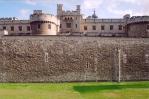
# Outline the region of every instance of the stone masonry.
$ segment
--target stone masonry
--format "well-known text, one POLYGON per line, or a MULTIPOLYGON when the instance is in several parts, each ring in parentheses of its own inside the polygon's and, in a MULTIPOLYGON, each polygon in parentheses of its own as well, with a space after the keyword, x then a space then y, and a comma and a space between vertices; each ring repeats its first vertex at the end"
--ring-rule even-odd
POLYGON ((48 36, 22 36, 14 37, 6 36, 0 38, 0 82, 56 82, 89 81, 118 81, 118 75, 119 59, 121 66, 121 80, 125 81, 142 80, 149 80, 149 39, 145 38, 110 38, 88 37, 82 37, 48 36), (118 50, 121 50, 121 53, 118 53, 118 50))

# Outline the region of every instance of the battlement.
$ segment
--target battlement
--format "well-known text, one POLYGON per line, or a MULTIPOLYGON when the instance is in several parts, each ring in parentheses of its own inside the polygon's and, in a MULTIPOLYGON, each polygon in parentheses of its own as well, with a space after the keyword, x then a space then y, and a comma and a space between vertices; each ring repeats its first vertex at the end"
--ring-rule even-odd
POLYGON ((124 20, 122 19, 84 19, 83 18, 82 23, 88 23, 92 22, 99 23, 124 23, 124 20))
POLYGON ((8 17, 4 18, 0 18, 0 21, 9 21, 14 20, 18 20, 18 18, 14 17, 8 17))
POLYGON ((60 15, 80 15, 80 11, 81 11, 80 5, 78 5, 76 6, 76 10, 71 10, 73 11, 67 10, 63 10, 63 4, 58 4, 57 7, 57 13, 58 17, 60 15))
POLYGON ((134 16, 132 17, 127 20, 127 24, 137 23, 142 22, 149 22, 149 16, 134 16))

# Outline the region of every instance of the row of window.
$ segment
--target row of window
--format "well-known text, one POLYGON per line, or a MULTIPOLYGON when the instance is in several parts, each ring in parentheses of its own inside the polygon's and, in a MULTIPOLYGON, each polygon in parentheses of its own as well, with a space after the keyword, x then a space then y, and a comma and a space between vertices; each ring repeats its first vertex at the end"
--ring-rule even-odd
MULTIPOLYGON (((48 29, 51 29, 51 24, 48 24, 48 29)), ((39 25, 38 23, 38 29, 42 28, 41 27, 40 23, 39 25)))
MULTIPOLYGON (((123 26, 121 25, 119 25, 118 28, 119 30, 123 30, 123 26)), ((112 30, 114 29, 114 25, 110 25, 109 29, 112 30)), ((94 24, 92 27, 92 30, 96 30, 97 28, 94 24)), ((101 30, 105 30, 105 26, 103 24, 101 27, 101 30)), ((86 26, 84 26, 84 30, 88 30, 88 27, 86 26)))
MULTIPOLYGON (((14 26, 10 26, 10 30, 13 31, 15 31, 15 27, 14 26)), ((18 26, 18 30, 21 31, 23 30, 23 27, 22 26, 18 26)), ((27 31, 30 31, 31 30, 30 26, 28 26, 26 27, 27 31)), ((5 26, 3 26, 3 30, 7 30, 7 27, 5 26)))
MULTIPOLYGON (((72 28, 71 23, 66 23, 66 27, 69 28, 71 28, 71 26, 72 28)), ((118 28, 119 30, 123 30, 123 26, 121 25, 119 25, 118 28)), ((97 28, 94 24, 92 27, 92 30, 96 30, 97 28)), ((110 27, 110 30, 112 30, 114 29, 114 25, 110 25, 109 29, 110 27)), ((101 27, 101 30, 105 30, 105 26, 103 24, 101 27)), ((84 26, 84 30, 88 30, 88 27, 86 26, 84 26)), ((76 27, 77 29, 77 25, 76 23, 76 27)), ((61 24, 60 27, 61 29, 61 24)))
MULTIPOLYGON (((15 31, 15 27, 14 26, 10 26, 10 30, 13 31, 15 31)), ((21 31, 23 30, 23 27, 22 26, 18 26, 18 30, 21 31)), ((26 27, 27 31, 30 31, 32 29, 30 28, 32 27, 28 26, 26 27)), ((7 27, 5 26, 3 26, 3 30, 7 30, 7 27)), ((41 27, 40 23, 39 25, 38 23, 38 29, 42 28, 41 27)), ((49 24, 48 27, 48 29, 51 29, 51 24, 49 24)))

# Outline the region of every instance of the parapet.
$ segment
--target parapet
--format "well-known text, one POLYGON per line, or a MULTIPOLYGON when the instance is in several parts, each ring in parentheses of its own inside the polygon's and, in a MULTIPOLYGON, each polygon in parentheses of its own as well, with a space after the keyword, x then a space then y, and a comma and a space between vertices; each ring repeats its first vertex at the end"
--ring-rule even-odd
POLYGON ((132 17, 127 20, 127 24, 130 24, 143 22, 149 22, 149 16, 134 16, 132 17))

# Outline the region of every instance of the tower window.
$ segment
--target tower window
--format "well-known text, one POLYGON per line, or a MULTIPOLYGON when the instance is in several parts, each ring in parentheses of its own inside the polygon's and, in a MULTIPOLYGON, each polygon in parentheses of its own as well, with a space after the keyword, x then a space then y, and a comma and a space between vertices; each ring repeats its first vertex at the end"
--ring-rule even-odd
POLYGON ((101 30, 104 30, 105 28, 105 26, 103 24, 101 27, 101 30))
POLYGON ((92 29, 95 30, 96 30, 96 26, 92 26, 92 29))
POLYGON ((30 26, 27 26, 27 31, 30 31, 30 26))
POLYGON ((77 29, 77 25, 76 23, 76 27, 77 29))
POLYGON ((110 30, 113 30, 114 26, 112 25, 110 25, 110 30))
POLYGON ((69 28, 71 28, 71 23, 66 23, 66 27, 69 28))
POLYGON ((84 30, 87 30, 87 26, 84 26, 84 30))
POLYGON ((48 29, 51 29, 51 24, 49 24, 48 27, 48 29))
POLYGON ((22 26, 20 26, 18 27, 19 31, 22 31, 22 26))
POLYGON ((119 25, 119 30, 122 30, 122 25, 119 25))
POLYGON ((11 26, 11 31, 14 31, 14 26, 11 26))
POLYGON ((3 30, 6 30, 6 26, 3 26, 3 30))
POLYGON ((39 30, 41 26, 39 25, 41 24, 38 24, 38 28, 39 30))
POLYGON ((62 28, 62 24, 60 24, 60 28, 62 28))

